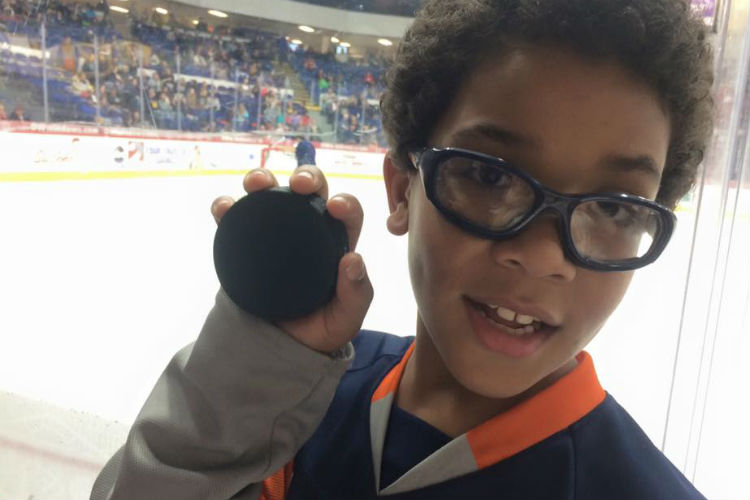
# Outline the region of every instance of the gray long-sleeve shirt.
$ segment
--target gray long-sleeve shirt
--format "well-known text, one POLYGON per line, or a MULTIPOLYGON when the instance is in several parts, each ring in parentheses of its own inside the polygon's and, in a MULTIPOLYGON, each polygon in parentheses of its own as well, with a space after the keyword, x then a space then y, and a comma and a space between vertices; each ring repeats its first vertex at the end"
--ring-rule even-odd
POLYGON ((354 351, 350 343, 332 356, 317 352, 303 345, 273 325, 243 312, 220 290, 215 303, 197 340, 178 352, 161 375, 131 429, 125 444, 107 463, 94 484, 91 495, 92 500, 125 498, 176 499, 198 499, 259 498, 263 480, 290 461, 314 431, 325 414, 339 381, 354 357, 354 351))

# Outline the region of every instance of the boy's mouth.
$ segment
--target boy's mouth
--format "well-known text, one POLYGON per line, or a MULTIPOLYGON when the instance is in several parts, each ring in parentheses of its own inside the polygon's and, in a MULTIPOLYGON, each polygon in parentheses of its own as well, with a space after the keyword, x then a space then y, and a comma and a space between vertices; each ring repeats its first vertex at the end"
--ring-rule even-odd
MULTIPOLYGON (((468 318, 473 330, 481 344, 488 349, 518 359, 530 356, 540 349, 545 342, 549 338, 560 328, 559 323, 552 325, 535 316, 527 314, 531 311, 515 311, 506 307, 475 300, 464 297, 467 309, 468 318)), ((536 309, 543 318, 549 321, 554 321, 546 312, 536 309)))
POLYGON ((482 302, 467 297, 466 299, 472 307, 480 311, 489 322, 498 329, 505 333, 516 336, 522 336, 535 333, 544 330, 551 333, 556 327, 531 314, 525 314, 504 306, 482 302))

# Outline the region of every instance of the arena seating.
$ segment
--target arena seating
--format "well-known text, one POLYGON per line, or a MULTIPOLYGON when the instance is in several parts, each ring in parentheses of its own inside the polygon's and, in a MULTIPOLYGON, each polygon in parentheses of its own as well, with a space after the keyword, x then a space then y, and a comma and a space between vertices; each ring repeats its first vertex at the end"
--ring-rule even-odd
MULTIPOLYGON (((58 0, 48 1, 46 12, 38 12, 38 3, 28 0, 11 0, 12 8, 0 13, 0 74, 19 87, 33 90, 34 102, 25 103, 30 119, 43 120, 42 99, 44 89, 41 50, 41 15, 45 17, 46 45, 50 55, 46 76, 50 121, 99 122, 106 125, 150 127, 204 132, 272 130, 280 132, 316 132, 316 125, 302 102, 291 97, 289 78, 280 68, 283 63, 289 63, 306 89, 311 89, 311 101, 333 127, 338 113, 338 140, 349 143, 383 141, 379 111, 377 106, 385 70, 383 61, 342 62, 329 55, 292 51, 283 36, 253 28, 223 29, 213 33, 191 27, 158 25, 132 15, 128 34, 118 31, 108 20, 109 11, 98 6, 82 3, 76 10, 58 0), (97 104, 95 64, 98 57, 99 88, 97 104), (95 35, 101 52, 94 54, 93 43, 95 35)), ((8 110, 14 106, 9 93, 0 90, 0 100, 8 110)))

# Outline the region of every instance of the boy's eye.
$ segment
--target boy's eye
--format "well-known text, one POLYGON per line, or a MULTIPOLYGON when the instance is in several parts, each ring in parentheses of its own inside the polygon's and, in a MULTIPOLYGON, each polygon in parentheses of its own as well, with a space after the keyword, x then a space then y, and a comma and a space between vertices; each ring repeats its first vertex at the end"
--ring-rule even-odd
POLYGON ((622 226, 632 225, 639 222, 643 215, 642 211, 637 207, 632 205, 614 201, 597 201, 593 203, 595 207, 594 212, 598 218, 604 218, 617 223, 622 226))
POLYGON ((472 162, 471 166, 465 174, 469 176, 473 179, 484 184, 496 187, 500 187, 509 183, 510 177, 507 173, 493 166, 478 162, 472 162))
POLYGON ((598 207, 601 212, 611 217, 615 216, 622 208, 620 204, 604 201, 600 201, 596 203, 598 207))

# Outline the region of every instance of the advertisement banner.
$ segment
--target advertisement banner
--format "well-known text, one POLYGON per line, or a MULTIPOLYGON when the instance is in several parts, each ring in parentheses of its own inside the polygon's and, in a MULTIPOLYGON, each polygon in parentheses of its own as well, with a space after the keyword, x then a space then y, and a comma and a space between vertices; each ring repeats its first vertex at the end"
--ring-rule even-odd
MULTIPOLYGON (((116 177, 146 175, 184 175, 247 171, 256 168, 262 167, 281 172, 290 172, 297 167, 294 151, 297 143, 294 139, 275 140, 244 135, 200 134, 109 128, 71 124, 48 124, 9 122, 0 122, 0 147, 6 153, 0 165, 0 180, 33 180, 98 177, 116 177)), ((369 146, 317 143, 316 163, 325 173, 348 177, 366 177, 381 178, 385 149, 369 146)))
POLYGON ((260 144, 208 141, 154 139, 142 137, 121 137, 57 134, 15 133, 0 132, 0 147, 6 152, 4 161, 0 162, 0 173, 144 171, 214 170, 249 170, 260 166, 261 152, 266 145, 260 144))

